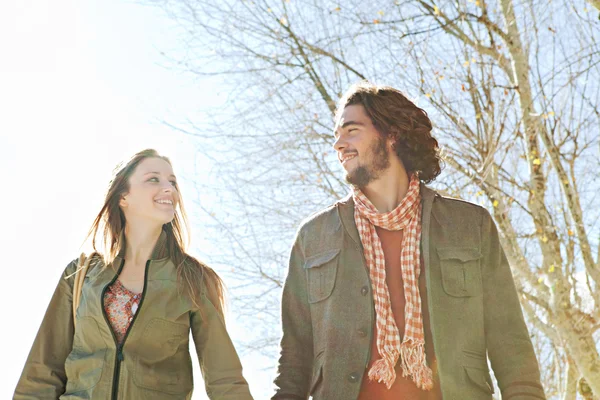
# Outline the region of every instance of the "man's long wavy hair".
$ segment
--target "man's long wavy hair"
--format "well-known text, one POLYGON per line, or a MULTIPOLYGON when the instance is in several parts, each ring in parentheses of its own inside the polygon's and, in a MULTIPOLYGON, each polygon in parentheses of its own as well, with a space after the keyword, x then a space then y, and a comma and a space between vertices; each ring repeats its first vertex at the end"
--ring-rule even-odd
POLYGON ((427 113, 412 102, 400 91, 392 87, 373 84, 369 82, 363 81, 351 86, 338 103, 335 120, 337 125, 345 107, 352 105, 362 105, 378 132, 394 141, 394 150, 402 162, 408 174, 416 173, 421 181, 428 183, 432 181, 440 174, 442 167, 439 148, 437 140, 431 136, 432 125, 427 113))
MULTIPOLYGON (((180 192, 180 199, 172 221, 163 225, 163 230, 166 234, 166 246, 170 260, 176 265, 179 289, 189 295, 194 305, 202 311, 201 302, 202 291, 206 289, 206 295, 220 314, 224 314, 224 286, 222 281, 213 269, 186 253, 186 247, 189 242, 189 226, 180 192)), ((121 197, 129 191, 130 187, 129 179, 139 164, 147 158, 159 158, 171 164, 170 160, 166 157, 159 155, 157 151, 152 149, 148 149, 137 153, 123 166, 117 166, 114 176, 109 185, 104 204, 95 219, 89 231, 87 238, 92 238, 93 249, 97 252, 98 237, 100 233, 104 252, 104 266, 110 266, 125 244, 125 233, 126 221, 125 216, 119 205, 121 197)))

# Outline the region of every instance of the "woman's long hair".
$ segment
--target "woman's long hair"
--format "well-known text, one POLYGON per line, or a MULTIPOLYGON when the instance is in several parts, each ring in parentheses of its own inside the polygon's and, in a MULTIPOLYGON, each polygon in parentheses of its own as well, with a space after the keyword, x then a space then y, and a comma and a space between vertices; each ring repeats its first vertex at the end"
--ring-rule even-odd
MULTIPOLYGON (((189 295, 194 305, 202 311, 201 305, 202 287, 206 287, 206 295, 220 314, 224 315, 224 284, 220 278, 213 269, 186 253, 186 247, 189 242, 189 226, 180 192, 179 203, 172 221, 163 225, 163 230, 166 234, 166 245, 170 258, 176 267, 179 289, 189 295)), ((123 212, 119 205, 122 195, 127 193, 130 188, 129 179, 139 164, 147 158, 159 158, 171 164, 170 160, 166 157, 159 155, 157 151, 152 149, 146 149, 135 154, 123 167, 121 163, 115 170, 115 174, 109 185, 104 204, 95 219, 86 238, 92 237, 92 244, 94 251, 97 251, 98 233, 102 230, 101 237, 104 251, 104 265, 107 266, 112 263, 125 244, 125 233, 126 220, 123 212)))

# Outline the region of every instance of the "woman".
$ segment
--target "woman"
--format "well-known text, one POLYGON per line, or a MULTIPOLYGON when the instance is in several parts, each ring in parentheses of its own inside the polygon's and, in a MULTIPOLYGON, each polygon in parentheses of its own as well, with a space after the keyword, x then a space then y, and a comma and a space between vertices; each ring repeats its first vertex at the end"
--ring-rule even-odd
POLYGON ((223 283, 213 270, 185 253, 183 235, 186 219, 179 191, 170 161, 153 150, 146 150, 136 154, 116 175, 110 184, 104 205, 93 223, 90 233, 95 251, 98 233, 102 234, 105 252, 104 259, 92 264, 86 275, 75 322, 72 309, 73 281, 77 260, 68 265, 51 301, 15 391, 14 399, 190 399, 193 388, 192 368, 189 350, 189 334, 191 330, 209 398, 216 400, 237 400, 252 399, 236 352, 225 327, 223 316, 223 283))

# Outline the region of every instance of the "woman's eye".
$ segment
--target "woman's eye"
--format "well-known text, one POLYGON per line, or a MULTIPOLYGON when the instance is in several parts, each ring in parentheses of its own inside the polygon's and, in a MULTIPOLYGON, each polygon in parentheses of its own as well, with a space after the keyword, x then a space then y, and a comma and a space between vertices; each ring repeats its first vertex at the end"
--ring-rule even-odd
POLYGON ((175 181, 170 181, 173 186, 176 187, 177 187, 177 182, 175 181))
POLYGON ((156 177, 152 177, 147 181, 157 182, 160 180, 156 177))

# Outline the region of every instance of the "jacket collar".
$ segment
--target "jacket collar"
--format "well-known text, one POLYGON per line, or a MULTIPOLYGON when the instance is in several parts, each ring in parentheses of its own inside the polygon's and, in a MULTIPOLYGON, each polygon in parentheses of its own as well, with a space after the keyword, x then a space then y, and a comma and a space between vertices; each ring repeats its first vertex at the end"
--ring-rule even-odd
MULTIPOLYGON (((341 221, 346 231, 355 243, 360 245, 361 242, 354 218, 354 203, 352 195, 352 191, 349 194, 339 201, 336 205, 338 209, 338 213, 341 221)), ((430 210, 432 209, 431 205, 435 196, 438 193, 421 182, 420 186, 421 194, 421 203, 424 210, 430 210)))

